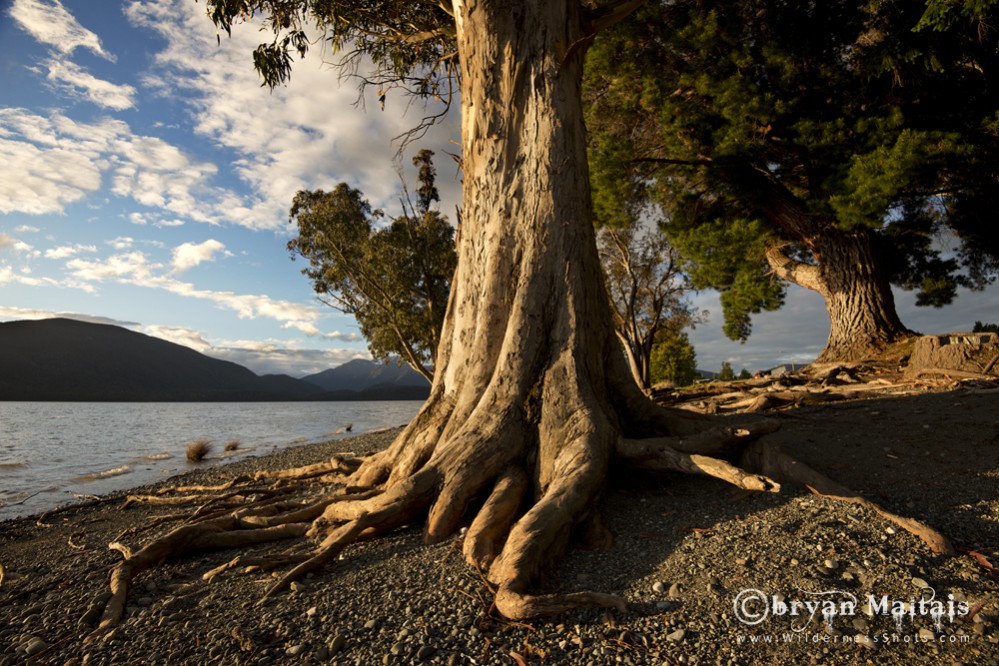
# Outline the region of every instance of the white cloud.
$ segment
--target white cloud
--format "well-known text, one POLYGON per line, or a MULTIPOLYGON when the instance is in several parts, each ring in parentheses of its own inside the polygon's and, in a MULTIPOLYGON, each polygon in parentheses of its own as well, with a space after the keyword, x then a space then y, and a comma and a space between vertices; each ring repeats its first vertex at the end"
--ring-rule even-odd
POLYGON ((90 323, 114 325, 128 328, 138 326, 135 322, 126 321, 99 316, 68 312, 60 312, 27 308, 0 306, 0 319, 7 320, 33 320, 55 318, 73 319, 90 323))
POLYGON ((78 244, 71 246, 67 245, 49 249, 44 252, 44 257, 50 259, 64 259, 73 256, 82 252, 87 252, 91 253, 97 251, 96 246, 90 245, 84 245, 78 244))
POLYGON ((67 60, 60 60, 54 57, 48 60, 45 64, 49 71, 47 77, 55 85, 68 91, 75 96, 79 96, 99 106, 115 110, 123 110, 133 108, 135 104, 136 89, 129 85, 120 85, 95 77, 82 67, 67 60))
MULTIPOLYGON (((357 92, 353 85, 338 86, 336 70, 323 62, 321 41, 304 61, 297 63, 290 83, 272 91, 260 87, 260 79, 252 67, 251 52, 265 38, 253 22, 237 26, 230 38, 224 36, 220 45, 216 39, 216 30, 199 6, 182 0, 142 0, 126 5, 126 16, 136 25, 159 33, 167 42, 167 47, 156 56, 157 69, 147 82, 174 97, 183 89, 183 99, 191 105, 198 133, 238 153, 234 169, 253 195, 231 200, 224 208, 227 218, 250 228, 283 228, 286 224, 288 207, 295 192, 300 189, 330 188, 340 180, 359 187, 376 207, 395 206, 398 184, 393 161, 397 148, 389 139, 411 128, 421 115, 418 108, 407 118, 402 103, 390 106, 388 112, 356 110, 357 92)), ((450 125, 450 133, 457 136, 457 126, 450 125)))
POLYGON ((214 164, 191 160, 181 149, 158 138, 133 134, 128 125, 122 121, 106 118, 90 123, 73 120, 57 112, 45 117, 20 108, 0 108, 0 213, 48 214, 65 212, 66 207, 100 190, 105 173, 111 176, 111 192, 154 210, 131 213, 128 220, 138 224, 153 222, 176 226, 178 216, 211 224, 225 218, 224 206, 232 199, 232 193, 209 184, 218 169, 214 164))
POLYGON ((166 291, 180 296, 208 301, 233 312, 241 319, 267 318, 280 322, 313 322, 319 319, 319 311, 315 306, 298 304, 257 294, 238 294, 228 291, 198 289, 193 284, 175 279, 164 273, 164 265, 150 261, 145 252, 133 251, 110 256, 106 259, 93 261, 75 258, 65 264, 72 278, 83 283, 110 281, 166 291))
POLYGON ((13 230, 17 233, 36 233, 40 231, 40 229, 36 227, 28 225, 20 225, 13 230))
POLYGON ((123 123, 107 120, 94 123, 75 123, 57 114, 51 117, 38 116, 23 109, 0 107, 0 213, 14 213, 41 214, 62 212, 66 205, 80 200, 101 187, 101 169, 100 159, 114 136, 122 132, 123 123))
POLYGON ((150 264, 144 252, 134 251, 129 253, 114 255, 103 261, 91 261, 80 259, 74 259, 66 263, 66 268, 70 270, 74 278, 89 282, 99 282, 107 280, 114 280, 154 286, 155 280, 152 271, 161 266, 157 264, 150 264))
POLYGON ((16 240, 12 237, 8 235, 0 233, 0 249, 4 249, 10 247, 12 248, 16 240))
POLYGON ((135 241, 132 237, 121 236, 106 243, 116 250, 123 250, 132 247, 135 241))
POLYGON ((177 327, 154 325, 150 325, 141 327, 141 331, 146 334, 188 347, 202 353, 211 355, 212 345, 205 338, 203 333, 194 329, 182 327, 177 327))
POLYGON ((207 261, 214 261, 215 254, 225 251, 225 245, 219 241, 210 239, 199 244, 185 243, 173 249, 172 265, 174 273, 181 273, 207 261))
POLYGON ((36 40, 57 50, 63 54, 70 54, 77 48, 85 48, 106 59, 114 61, 114 56, 105 51, 97 35, 82 26, 70 12, 57 0, 15 0, 9 11, 10 16, 27 32, 33 36, 36 40))
POLYGON ((339 331, 335 331, 330 333, 323 333, 313 322, 303 321, 291 321, 282 325, 282 329, 294 329, 299 331, 310 337, 319 337, 324 339, 341 341, 346 342, 353 342, 361 340, 361 336, 355 333, 344 333, 339 331))

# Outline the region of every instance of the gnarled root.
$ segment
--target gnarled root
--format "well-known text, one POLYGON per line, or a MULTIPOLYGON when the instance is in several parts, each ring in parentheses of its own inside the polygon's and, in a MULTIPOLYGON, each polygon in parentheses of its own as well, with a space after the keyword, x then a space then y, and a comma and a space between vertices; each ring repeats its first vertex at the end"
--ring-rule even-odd
POLYGON ((618 459, 627 465, 653 471, 672 471, 695 474, 701 474, 720 479, 741 489, 755 491, 780 492, 780 484, 764 475, 750 473, 721 459, 703 455, 679 452, 668 445, 665 438, 650 440, 635 440, 623 439, 618 442, 616 453, 618 459))
POLYGON ((111 597, 106 603, 97 628, 89 638, 93 638, 116 625, 121 621, 130 582, 139 574, 171 557, 177 557, 186 553, 244 546, 303 536, 309 527, 304 524, 287 524, 255 529, 252 525, 243 524, 240 518, 230 516, 181 526, 153 541, 134 554, 120 544, 111 544, 127 557, 112 569, 110 580, 111 597))
POLYGON ((834 499, 860 505, 870 509, 922 540, 934 553, 952 555, 956 553, 948 539, 935 529, 918 520, 894 514, 856 492, 839 484, 783 452, 777 444, 770 442, 757 442, 748 449, 743 457, 743 465, 749 468, 756 469, 772 477, 802 484, 814 493, 834 499))

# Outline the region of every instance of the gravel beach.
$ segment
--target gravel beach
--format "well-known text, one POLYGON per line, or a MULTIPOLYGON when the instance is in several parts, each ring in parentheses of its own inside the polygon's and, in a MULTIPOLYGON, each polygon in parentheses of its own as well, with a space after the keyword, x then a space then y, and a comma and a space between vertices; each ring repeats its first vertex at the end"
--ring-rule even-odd
MULTIPOLYGON (((91 608, 106 593, 109 568, 123 556, 107 545, 118 540, 135 549, 177 523, 128 534, 181 507, 123 506, 124 493, 93 504, 0 523, 0 666, 24 663, 51 664, 538 664, 999 664, 999 584, 989 566, 999 567, 999 391, 960 389, 923 395, 822 405, 780 413, 781 430, 771 436, 793 455, 898 514, 920 518, 944 532, 958 547, 978 554, 947 557, 932 554, 921 541, 866 509, 787 486, 778 495, 735 492, 717 480, 677 475, 611 477, 602 511, 617 539, 605 552, 571 550, 550 579, 550 591, 594 590, 626 596, 628 610, 576 612, 529 624, 509 622, 493 614, 487 585, 461 558, 461 534, 433 547, 420 543, 421 525, 408 526, 380 540, 350 546, 337 563, 263 604, 256 604, 273 575, 236 569, 205 583, 201 574, 234 558, 234 551, 210 553, 166 563, 139 576, 130 591, 125 622, 102 639, 83 644, 95 618, 91 608)), ((203 469, 131 492, 150 492, 167 485, 218 483, 235 475, 319 462, 340 451, 366 452, 386 447, 397 431, 385 431, 203 469)), ((280 543, 246 549, 255 554, 279 552, 291 546, 280 543)))

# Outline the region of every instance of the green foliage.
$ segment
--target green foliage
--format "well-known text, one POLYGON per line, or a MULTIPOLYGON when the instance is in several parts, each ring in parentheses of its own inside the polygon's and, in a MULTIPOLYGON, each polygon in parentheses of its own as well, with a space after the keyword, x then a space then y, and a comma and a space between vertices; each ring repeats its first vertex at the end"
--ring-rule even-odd
POLYGON ((651 385, 667 382, 679 387, 693 384, 697 377, 696 360, 696 354, 694 348, 685 332, 677 332, 669 331, 659 336, 652 349, 650 364, 651 385))
POLYGON ((296 194, 290 213, 291 221, 297 224, 299 234, 287 244, 293 256, 301 256, 310 263, 302 272, 309 277, 317 294, 329 304, 356 318, 375 358, 384 362, 393 356, 400 357, 426 376, 431 375, 456 260, 454 245, 454 230, 444 217, 429 206, 437 198, 430 151, 423 151, 413 160, 420 168, 419 215, 402 215, 379 227, 383 214, 372 209, 361 192, 342 183, 331 191, 301 191, 296 194))
POLYGON ((736 376, 734 371, 731 365, 728 361, 723 361, 718 377, 719 380, 724 381, 730 381, 734 380, 736 376))
POLYGON ((919 304, 940 305, 952 300, 959 286, 982 288, 999 270, 999 225, 990 222, 999 206, 999 52, 995 30, 999 23, 999 0, 878 0, 833 0, 805 5, 777 0, 740 0, 724 3, 678 0, 647 3, 630 19, 597 39, 589 54, 585 94, 588 105, 589 153, 598 216, 612 223, 618 213, 645 206, 659 209, 666 218, 664 232, 692 265, 691 275, 697 287, 712 286, 723 291, 727 335, 740 340, 749 335, 752 314, 782 305, 782 291, 763 256, 768 245, 781 244, 804 263, 820 264, 820 239, 862 230, 875 236, 888 279, 903 288, 917 290, 919 304), (952 234, 958 243, 945 248, 933 240, 952 234))
POLYGON ((752 379, 752 374, 745 368, 743 368, 738 375, 738 379, 743 380, 752 379))
POLYGON ((989 323, 984 323, 980 321, 976 321, 973 328, 973 332, 990 332, 999 333, 999 324, 989 323))

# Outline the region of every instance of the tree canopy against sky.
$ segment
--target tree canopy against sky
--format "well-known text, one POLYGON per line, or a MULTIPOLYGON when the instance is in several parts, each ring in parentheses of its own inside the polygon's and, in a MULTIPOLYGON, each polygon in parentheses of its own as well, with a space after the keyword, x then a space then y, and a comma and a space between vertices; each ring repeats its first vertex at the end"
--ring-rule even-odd
MULTIPOLYGON (((495 608, 508 618, 525 619, 582 607, 625 607, 621 597, 599 592, 537 593, 537 583, 560 557, 573 533, 592 546, 606 546, 612 534, 600 519, 599 499, 611 464, 710 475, 744 489, 778 492, 780 486, 769 474, 806 481, 812 488, 844 498, 856 496, 756 438, 776 428, 774 421, 718 425, 710 418, 653 405, 634 383, 614 333, 595 240, 587 164, 581 90, 584 54, 592 38, 636 8, 638 1, 587 7, 571 0, 454 2, 451 6, 405 2, 364 3, 294 0, 213 0, 207 5, 223 29, 242 14, 262 12, 278 30, 263 72, 282 72, 284 49, 304 45, 294 37, 305 24, 316 25, 334 41, 374 40, 367 48, 380 66, 392 65, 398 76, 421 81, 442 59, 457 57, 460 62, 463 204, 457 266, 441 337, 431 395, 419 413, 387 449, 363 459, 332 461, 327 469, 347 486, 318 501, 311 495, 279 515, 255 513, 252 507, 214 520, 186 525, 155 540, 120 563, 111 573, 111 594, 98 633, 121 620, 130 579, 146 568, 185 551, 306 535, 319 539, 317 549, 305 559, 298 552, 279 562, 295 564, 266 594, 277 594, 301 576, 324 567, 361 536, 372 538, 425 516, 424 540, 439 543, 467 524, 462 543, 465 560, 485 573, 495 590, 495 608), (416 51, 412 59, 386 59, 401 43, 416 51), (741 456, 753 473, 723 459, 741 456)), ((906 524, 938 552, 953 552, 947 540, 933 530, 912 520, 906 524)))
POLYGON ((310 279, 321 300, 355 317, 375 359, 386 363, 393 356, 400 358, 431 381, 452 277, 455 268, 454 227, 432 206, 439 200, 431 151, 421 149, 412 161, 420 169, 416 201, 408 206, 406 212, 379 228, 382 211, 373 211, 361 192, 342 183, 331 191, 301 191, 296 194, 290 211, 291 221, 297 224, 298 235, 287 244, 292 253, 308 260, 310 266, 302 270, 310 279))
POLYGON ((993 2, 955 3, 843 0, 802 5, 768 0, 724 2, 650 2, 612 32, 601 36, 590 53, 587 90, 598 217, 610 219, 647 204, 659 205, 670 215, 664 230, 693 264, 695 283, 721 288, 727 335, 738 340, 750 335, 752 314, 782 305, 783 279, 821 293, 831 319, 830 337, 820 361, 859 357, 909 334, 896 314, 889 283, 918 290, 920 305, 943 305, 955 297, 957 286, 982 287, 995 275, 999 253, 995 216, 999 195, 997 5, 993 2))

